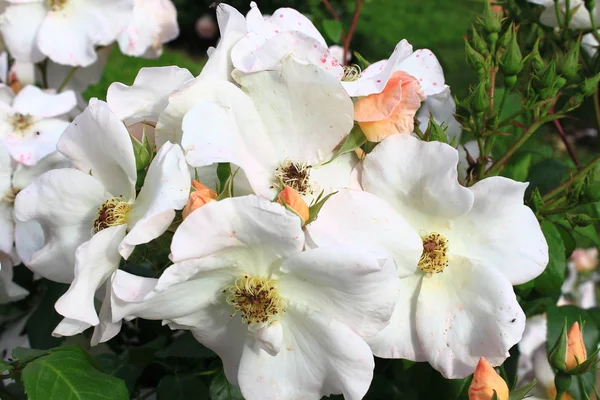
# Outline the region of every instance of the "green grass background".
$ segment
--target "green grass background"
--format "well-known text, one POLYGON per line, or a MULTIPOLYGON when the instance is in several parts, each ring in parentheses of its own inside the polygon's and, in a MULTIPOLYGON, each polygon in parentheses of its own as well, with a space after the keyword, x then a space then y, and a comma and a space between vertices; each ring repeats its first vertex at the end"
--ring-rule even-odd
MULTIPOLYGON (((463 37, 474 19, 474 15, 484 9, 481 0, 369 0, 366 4, 357 28, 352 47, 368 59, 374 61, 388 57, 396 44, 402 39, 406 39, 416 48, 429 48, 437 55, 444 68, 447 81, 454 92, 463 95, 467 92, 468 84, 473 83, 476 78, 465 62, 463 37)), ((187 68, 196 76, 203 66, 203 57, 191 57, 182 51, 166 49, 162 57, 156 60, 149 60, 123 56, 116 47, 112 52, 100 83, 86 91, 86 98, 95 97, 105 99, 107 87, 113 82, 131 84, 140 68, 147 66, 156 66, 175 65, 187 68)), ((294 7, 294 1, 289 1, 289 6, 294 7)))

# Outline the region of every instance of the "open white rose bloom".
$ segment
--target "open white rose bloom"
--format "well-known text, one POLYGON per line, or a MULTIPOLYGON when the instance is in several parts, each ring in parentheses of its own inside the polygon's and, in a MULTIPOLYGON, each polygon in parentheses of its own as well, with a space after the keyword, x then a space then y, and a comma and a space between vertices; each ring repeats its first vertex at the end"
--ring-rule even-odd
MULTIPOLYGON (((512 287, 540 276, 548 262, 548 247, 535 213, 523 203, 528 184, 494 176, 472 183, 464 177, 471 164, 456 149, 462 128, 454 116, 456 106, 439 61, 429 49, 414 50, 406 40, 399 41, 388 60, 379 61, 364 69, 341 64, 324 39, 310 19, 293 9, 281 8, 265 18, 254 2, 246 16, 224 3, 216 7, 221 37, 198 77, 178 66, 142 68, 132 84, 112 83, 103 102, 94 97, 87 104, 82 91, 98 80, 114 42, 128 56, 159 57, 164 43, 177 36, 176 10, 171 0, 8 0, 0 21, 11 62, 34 63, 44 90, 24 83, 0 85, 0 304, 24 299, 29 293, 13 281, 13 267, 22 263, 38 277, 66 285, 52 303, 61 320, 52 326, 55 337, 83 334, 94 345, 114 339, 109 347, 128 348, 130 331, 144 331, 133 319, 147 319, 164 331, 182 329, 221 359, 225 377, 248 400, 276 399, 295 400, 342 394, 347 399, 363 399, 373 380, 376 357, 427 362, 447 379, 463 378, 473 373, 481 357, 498 367, 523 335, 526 319, 512 287), (436 121, 447 142, 431 141, 424 133, 430 120, 436 121)), ((5 76, 9 61, 0 65, 0 75, 5 76)))

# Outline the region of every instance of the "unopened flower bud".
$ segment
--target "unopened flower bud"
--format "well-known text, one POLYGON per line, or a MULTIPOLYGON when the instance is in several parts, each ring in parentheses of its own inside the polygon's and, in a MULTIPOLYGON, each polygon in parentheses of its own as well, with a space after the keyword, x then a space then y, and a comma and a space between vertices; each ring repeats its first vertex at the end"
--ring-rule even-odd
POLYGON ((575 269, 579 272, 588 272, 593 271, 597 268, 598 264, 598 249, 595 247, 588 249, 579 248, 574 250, 571 256, 571 260, 575 263, 575 269))
POLYGON ((586 96, 590 96, 595 93, 596 90, 600 81, 600 73, 590 78, 586 78, 582 84, 581 87, 582 93, 586 96))
POLYGON ((475 28, 473 25, 472 30, 472 36, 471 41, 474 48, 474 49, 485 57, 490 54, 489 53, 489 52, 487 44, 483 38, 475 28))
POLYGON ((309 219, 309 208, 307 204, 298 192, 294 189, 288 186, 287 186, 279 193, 277 202, 281 204, 286 206, 293 211, 305 222, 309 219))
POLYGON ((187 216, 197 209, 202 207, 208 203, 216 200, 218 196, 216 192, 197 181, 193 179, 192 185, 195 190, 190 195, 188 202, 183 209, 182 214, 183 219, 187 218, 187 216))
POLYGON ((489 34, 496 33, 496 34, 501 31, 501 18, 499 14, 495 12, 491 5, 489 1, 485 1, 485 6, 483 15, 481 20, 481 24, 483 27, 489 34))
POLYGON ((471 105, 473 110, 478 114, 485 112, 489 105, 489 97, 485 87, 485 83, 481 81, 476 88, 472 98, 472 103, 471 105))
POLYGON ((521 51, 517 42, 516 34, 513 33, 512 38, 507 47, 504 53, 501 63, 502 70, 505 76, 511 76, 518 75, 521 71, 523 67, 523 57, 521 51))
POLYGON ((579 64, 580 46, 580 41, 578 40, 576 44, 572 46, 568 53, 565 54, 562 58, 559 66, 559 70, 562 75, 569 80, 573 80, 577 77, 580 66, 579 64))
POLYGON ((428 126, 425 132, 425 136, 426 140, 431 141, 437 141, 441 142, 446 143, 448 142, 446 133, 444 129, 431 117, 430 117, 429 121, 428 126))
POLYGON ((495 391, 498 400, 509 400, 509 390, 506 383, 496 372, 486 359, 482 357, 479 361, 474 372, 472 381, 468 391, 469 396, 469 400, 492 400, 495 391))
POLYGON ((511 75, 513 76, 505 76, 504 79, 504 84, 505 88, 510 89, 514 87, 516 85, 518 78, 516 75, 511 75))
POLYGON ((595 0, 584 0, 584 2, 585 8, 589 11, 587 12, 591 12, 594 10, 595 6, 595 0))
POLYGON ((469 41, 465 37, 465 51, 467 63, 475 70, 478 72, 482 72, 484 70, 486 62, 484 56, 478 52, 470 45, 469 41))
POLYGON ((545 68, 545 63, 539 52, 539 37, 538 39, 535 43, 532 51, 527 57, 528 61, 530 62, 533 69, 537 74, 545 68))
POLYGON ((539 83, 540 87, 545 88, 552 88, 557 78, 556 68, 556 64, 555 59, 552 59, 545 69, 539 74, 539 83))
POLYGON ((584 343, 582 334, 578 322, 575 322, 568 331, 567 336, 567 342, 566 367, 567 371, 572 369, 576 367, 582 363, 587 359, 587 355, 584 343))
POLYGON ((583 227, 591 225, 595 223, 595 220, 589 216, 585 214, 567 214, 567 219, 571 226, 576 227, 583 227))
POLYGON ((501 49, 505 49, 508 47, 512 40, 513 36, 513 30, 512 24, 511 27, 508 29, 506 31, 501 37, 499 41, 498 47, 501 49))

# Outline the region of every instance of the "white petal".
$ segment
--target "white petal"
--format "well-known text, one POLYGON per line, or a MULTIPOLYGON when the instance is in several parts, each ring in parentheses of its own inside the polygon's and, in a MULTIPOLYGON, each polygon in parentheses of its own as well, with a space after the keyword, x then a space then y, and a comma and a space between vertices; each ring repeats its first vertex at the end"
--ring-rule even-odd
POLYGON ((99 321, 94 305, 94 297, 96 292, 105 281, 117 270, 121 257, 118 251, 118 245, 125 236, 126 224, 107 228, 97 233, 88 241, 79 246, 76 252, 75 275, 73 282, 65 294, 56 302, 55 307, 57 312, 67 318, 87 323, 91 325, 97 325, 99 321))
POLYGON ((28 265, 34 253, 41 249, 44 245, 44 235, 42 227, 37 221, 22 222, 16 221, 15 226, 15 248, 19 258, 23 264, 28 265))
POLYGON ((455 221, 450 239, 452 253, 475 260, 499 271, 514 285, 524 283, 536 277, 543 272, 548 262, 548 246, 537 219, 531 209, 523 204, 524 193, 528 184, 517 182, 501 177, 491 177, 478 182, 470 188, 475 196, 473 207, 467 214, 455 221))
POLYGON ((13 187, 20 190, 26 187, 45 172, 55 169, 64 168, 68 168, 70 165, 67 159, 62 154, 55 152, 42 159, 34 166, 26 166, 22 164, 18 164, 14 171, 12 181, 13 187))
POLYGON ((15 283, 13 281, 13 264, 10 259, 6 254, 0 253, 0 304, 4 304, 21 300, 27 296, 29 292, 15 283))
MULTIPOLYGON (((49 87, 54 88, 59 88, 71 73, 71 77, 68 81, 64 89, 70 89, 77 93, 83 93, 89 86, 97 84, 100 80, 103 71, 112 50, 112 46, 108 46, 97 50, 98 60, 93 64, 84 68, 79 67, 73 75, 73 67, 65 65, 58 64, 49 60, 47 66, 47 78, 49 87)), ((83 100, 79 94, 78 104, 81 109, 87 107, 87 102, 82 102, 83 100)))
POLYGON ((399 288, 399 281, 393 260, 380 253, 370 252, 354 246, 328 246, 310 250, 288 257, 279 268, 282 273, 280 289, 281 295, 291 303, 299 304, 308 308, 321 311, 348 326, 363 337, 373 336, 388 324, 394 308, 399 288))
POLYGON ((393 257, 397 265, 399 277, 411 276, 415 271, 423 249, 422 240, 416 231, 407 223, 405 219, 384 200, 370 193, 351 190, 342 190, 328 199, 320 211, 316 220, 307 226, 307 230, 314 242, 319 246, 338 244, 359 246, 374 250, 387 252, 393 257))
POLYGON ((30 2, 32 3, 10 4, 0 17, 0 29, 2 33, 3 40, 9 50, 10 54, 18 60, 24 62, 32 62, 36 63, 42 61, 45 57, 41 52, 36 42, 36 38, 40 27, 46 16, 46 8, 42 2, 30 2))
POLYGON ((245 75, 234 75, 244 90, 248 92, 265 126, 269 138, 276 150, 279 160, 289 159, 293 161, 300 161, 315 165, 330 159, 334 149, 345 137, 353 127, 353 106, 352 101, 336 78, 314 66, 301 64, 290 57, 283 61, 281 72, 268 71, 245 75))
POLYGON ((493 365, 499 365, 507 358, 509 349, 521 339, 525 326, 525 316, 518 303, 510 282, 499 272, 482 264, 477 264, 456 256, 444 271, 429 277, 424 277, 417 302, 417 312, 416 316, 417 332, 422 346, 427 351, 429 363, 449 379, 464 378, 472 373, 480 358, 484 357, 493 365))
POLYGON ((403 71, 413 76, 418 79, 423 93, 427 96, 434 95, 441 92, 445 89, 445 80, 442 67, 434 54, 429 49, 418 49, 394 68, 397 71, 403 71))
POLYGON ((14 98, 12 106, 15 111, 25 115, 29 114, 39 118, 47 118, 54 117, 66 114, 76 106, 76 98, 74 92, 70 91, 66 91, 59 94, 53 94, 44 92, 36 86, 28 85, 21 90, 14 98))
POLYGON ((358 80, 351 82, 342 82, 342 84, 350 96, 354 97, 359 96, 365 96, 382 92, 395 69, 393 69, 413 53, 412 46, 404 38, 396 46, 389 60, 378 62, 371 65, 362 72, 358 80))
MULTIPOLYGON (((14 245, 15 235, 15 225, 13 217, 13 207, 7 202, 0 199, 0 253, 11 254, 14 245)), ((0 195, 4 196, 4 193, 0 193, 0 195)))
POLYGON ((247 400, 264 399, 299 398, 315 399, 332 394, 343 394, 347 400, 363 398, 369 387, 373 375, 374 361, 368 345, 355 333, 345 325, 320 313, 297 309, 290 307, 283 323, 283 344, 280 353, 274 357, 263 351, 257 344, 247 343, 243 351, 239 367, 239 384, 243 395, 247 400))
POLYGON ((427 361, 427 353, 421 345, 417 334, 416 325, 416 316, 417 300, 421 286, 422 274, 416 273, 411 276, 400 280, 400 289, 395 308, 389 325, 373 337, 366 339, 372 350, 375 356, 384 358, 403 359, 420 362, 427 361))
POLYGON ((57 143, 60 137, 69 123, 64 120, 53 118, 43 119, 34 123, 27 131, 21 134, 9 135, 5 140, 5 144, 9 149, 13 159, 26 166, 34 166, 41 160, 57 150, 57 143))
POLYGON ((133 147, 127 130, 120 120, 112 113, 107 104, 96 99, 92 99, 87 109, 74 120, 64 132, 57 146, 58 150, 70 159, 74 167, 99 179, 113 196, 122 196, 129 201, 135 197, 135 185, 137 177, 133 147))
POLYGON ((169 95, 188 81, 193 79, 193 75, 186 69, 173 66, 161 67, 143 68, 139 71, 132 86, 128 86, 121 83, 112 83, 108 89, 107 96, 107 102, 112 111, 127 125, 146 120, 157 122, 160 114, 168 104, 169 95))
POLYGON ((243 196, 245 197, 230 198, 217 202, 212 202, 191 213, 178 228, 173 238, 171 249, 173 262, 195 259, 211 256, 224 256, 224 252, 238 253, 244 263, 243 268, 249 272, 253 267, 265 269, 274 261, 288 255, 300 252, 304 244, 304 235, 300 226, 297 216, 278 204, 270 202, 256 196, 243 196), (250 255, 255 255, 254 260, 250 255))
POLYGON ((220 4, 216 11, 217 19, 221 38, 216 48, 209 57, 199 76, 202 79, 213 79, 233 81, 231 74, 233 69, 231 57, 231 52, 233 47, 246 33, 246 21, 243 15, 239 13, 236 9, 226 4, 220 4))
POLYGON ((348 188, 352 186, 352 173, 359 161, 358 158, 354 152, 348 152, 337 157, 332 161, 323 165, 318 165, 312 168, 310 172, 310 181, 313 191, 312 196, 306 194, 304 197, 308 204, 322 192, 326 195, 336 190, 343 188, 348 188))
POLYGON ((272 356, 276 356, 280 351, 282 346, 283 340, 283 331, 281 323, 276 321, 259 329, 255 334, 255 338, 259 344, 260 348, 265 351, 272 356))
POLYGON ((128 215, 128 224, 130 229, 127 235, 119 246, 119 252, 126 259, 130 256, 136 245, 147 243, 163 234, 171 224, 175 216, 175 211, 183 208, 188 201, 191 181, 190 173, 180 146, 167 142, 159 151, 150 165, 142 188, 128 215))
POLYGON ((81 333, 90 327, 91 325, 82 321, 73 320, 68 318, 63 318, 57 326, 52 333, 52 336, 57 337, 69 336, 73 336, 81 333))
POLYGON ((419 233, 423 228, 429 233, 431 228, 439 224, 447 224, 446 218, 455 218, 464 214, 470 209, 473 203, 473 193, 458 183, 457 174, 458 152, 449 145, 439 142, 425 142, 408 135, 392 135, 380 143, 363 161, 362 184, 364 190, 377 195, 388 201, 419 233))
POLYGON ((70 282, 73 278, 73 269, 75 262, 75 252, 78 246, 90 238, 93 221, 96 217, 98 207, 110 196, 98 180, 80 171, 72 169, 57 169, 46 173, 20 192, 16 199, 15 206, 15 215, 18 220, 23 222, 34 220, 39 222, 44 230, 45 243, 43 248, 36 252, 31 258, 28 267, 42 276, 58 282, 70 282))

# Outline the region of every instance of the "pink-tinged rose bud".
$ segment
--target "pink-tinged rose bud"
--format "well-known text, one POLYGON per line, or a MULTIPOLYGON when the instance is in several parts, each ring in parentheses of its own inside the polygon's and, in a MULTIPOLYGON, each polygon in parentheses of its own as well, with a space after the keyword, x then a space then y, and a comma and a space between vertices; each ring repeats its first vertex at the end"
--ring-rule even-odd
POLYGON ((138 122, 128 126, 127 127, 128 132, 139 141, 142 142, 144 132, 145 133, 148 141, 154 149, 155 145, 155 128, 154 123, 150 122, 146 122, 142 121, 143 122, 138 122))
POLYGON ((567 336, 567 348, 566 369, 570 370, 576 367, 587 359, 587 355, 584 343, 582 334, 578 322, 575 322, 568 331, 567 336))
POLYGON ((425 97, 416 78, 402 71, 398 71, 393 74, 382 92, 360 98, 354 103, 355 118, 368 140, 372 142, 378 142, 393 134, 409 134, 413 132, 415 115, 425 97))
POLYGON ((298 214, 305 223, 309 217, 309 208, 307 204, 298 192, 294 189, 288 186, 287 186, 278 194, 278 203, 283 205, 284 204, 298 214))
POLYGON ((472 381, 468 391, 469 396, 469 400, 491 400, 495 390, 498 400, 509 400, 509 390, 506 383, 496 372, 486 359, 482 357, 479 361, 474 372, 472 381))
POLYGON ((182 212, 183 219, 185 219, 190 213, 212 201, 216 201, 218 196, 216 192, 197 181, 193 179, 192 186, 197 190, 190 194, 190 197, 187 203, 182 212))
POLYGON ((598 248, 583 249, 579 248, 574 250, 571 256, 572 261, 575 263, 575 267, 578 272, 587 272, 592 271, 596 269, 598 265, 598 248))
POLYGON ((199 37, 203 39, 213 39, 217 34, 218 27, 212 16, 205 14, 197 20, 195 25, 195 29, 199 37))

